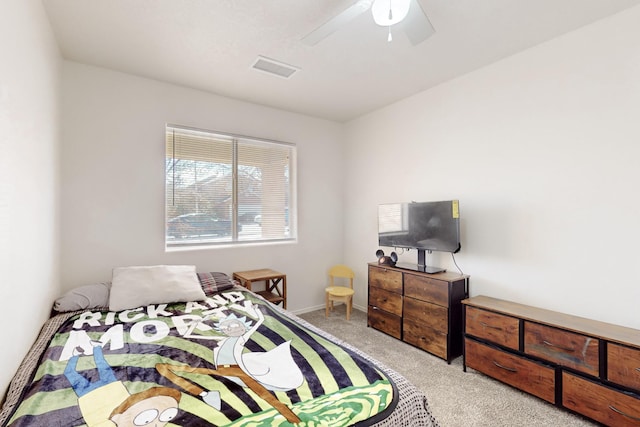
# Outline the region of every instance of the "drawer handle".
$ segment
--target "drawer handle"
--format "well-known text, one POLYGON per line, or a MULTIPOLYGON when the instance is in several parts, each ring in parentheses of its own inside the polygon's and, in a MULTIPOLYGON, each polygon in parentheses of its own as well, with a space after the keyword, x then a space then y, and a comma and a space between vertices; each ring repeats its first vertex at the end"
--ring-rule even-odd
POLYGON ((609 405, 609 409, 610 409, 619 414, 636 421, 640 421, 640 418, 627 414, 611 405, 609 405))
POLYGON ((541 341, 546 345, 550 347, 554 347, 568 352, 574 352, 576 348, 572 348, 556 345, 545 340, 541 341))
POLYGON ((495 361, 493 361, 494 365, 502 369, 512 372, 517 373, 518 371, 517 369, 504 366, 495 361))
POLYGON ((490 325, 484 322, 479 322, 483 328, 487 328, 499 330, 500 330, 501 332, 502 328, 495 326, 490 325))

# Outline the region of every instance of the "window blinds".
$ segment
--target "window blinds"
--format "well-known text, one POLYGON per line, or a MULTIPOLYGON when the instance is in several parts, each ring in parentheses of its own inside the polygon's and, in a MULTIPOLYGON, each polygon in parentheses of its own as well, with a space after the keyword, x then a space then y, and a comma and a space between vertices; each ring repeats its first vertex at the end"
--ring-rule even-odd
POLYGON ((294 183, 295 145, 173 126, 167 126, 166 137, 166 246, 176 246, 293 239, 295 230, 293 219, 294 207, 294 183))

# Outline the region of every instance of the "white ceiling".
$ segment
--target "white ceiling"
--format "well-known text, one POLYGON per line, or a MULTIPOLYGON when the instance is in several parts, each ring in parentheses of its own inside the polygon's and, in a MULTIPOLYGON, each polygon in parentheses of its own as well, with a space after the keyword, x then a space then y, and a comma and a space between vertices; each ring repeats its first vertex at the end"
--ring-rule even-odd
POLYGON ((417 46, 412 46, 402 32, 395 32, 392 43, 387 42, 387 29, 376 25, 366 12, 313 47, 306 45, 300 39, 352 4, 353 0, 42 0, 63 54, 66 59, 203 90, 234 98, 337 121, 346 121, 409 96, 632 6, 640 4, 640 0, 419 0, 437 33, 417 46), (301 68, 289 80, 256 71, 251 68, 259 54, 301 68))

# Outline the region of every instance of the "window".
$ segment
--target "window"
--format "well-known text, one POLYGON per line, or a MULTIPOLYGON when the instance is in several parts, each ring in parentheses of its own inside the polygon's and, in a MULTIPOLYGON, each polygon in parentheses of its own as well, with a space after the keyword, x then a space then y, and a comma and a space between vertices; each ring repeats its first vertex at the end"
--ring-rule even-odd
POLYGON ((174 247, 291 240, 295 239, 295 146, 291 144, 173 126, 166 127, 166 228, 165 239, 167 248, 174 247))

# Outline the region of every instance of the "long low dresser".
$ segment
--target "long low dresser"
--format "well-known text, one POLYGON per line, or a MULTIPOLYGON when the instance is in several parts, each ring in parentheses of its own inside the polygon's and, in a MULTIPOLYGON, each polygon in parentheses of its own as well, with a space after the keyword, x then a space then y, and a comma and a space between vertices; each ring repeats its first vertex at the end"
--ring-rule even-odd
POLYGON ((611 324, 484 296, 478 296, 461 301, 464 307, 464 342, 463 367, 465 371, 468 367, 561 407, 582 415, 608 426, 640 426, 640 331, 611 324))

